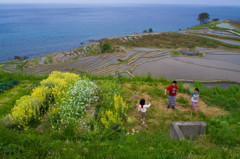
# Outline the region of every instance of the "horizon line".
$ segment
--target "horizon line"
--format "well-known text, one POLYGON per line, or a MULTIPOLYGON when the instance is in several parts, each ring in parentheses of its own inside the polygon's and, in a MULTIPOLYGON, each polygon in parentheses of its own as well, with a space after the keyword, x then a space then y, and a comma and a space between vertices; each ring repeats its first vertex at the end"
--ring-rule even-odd
POLYGON ((27 2, 18 3, 10 2, 11 3, 7 2, 0 2, 0 4, 10 4, 8 5, 14 4, 12 5, 16 4, 20 4, 18 5, 24 4, 22 5, 27 4, 36 4, 55 5, 59 5, 63 4, 68 5, 97 5, 101 6, 108 5, 192 5, 209 6, 225 6, 240 7, 240 4, 195 4, 187 3, 183 4, 179 3, 70 3, 66 2, 54 3, 47 3, 35 2, 31 3, 27 2))

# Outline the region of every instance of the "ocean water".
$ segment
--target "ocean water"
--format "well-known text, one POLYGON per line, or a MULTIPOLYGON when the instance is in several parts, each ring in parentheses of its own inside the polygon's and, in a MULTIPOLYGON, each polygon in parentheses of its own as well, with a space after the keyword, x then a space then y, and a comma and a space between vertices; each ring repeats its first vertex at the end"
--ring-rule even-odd
POLYGON ((57 5, 51 4, 47 5, 27 4, 22 5, 18 4, 0 4, 0 62, 10 60, 14 58, 14 56, 28 56, 32 58, 55 52, 66 51, 80 46, 81 41, 88 45, 90 39, 94 39, 97 40, 103 38, 131 34, 135 32, 141 32, 145 29, 151 28, 155 31, 159 32, 164 31, 172 31, 180 29, 178 28, 184 29, 198 24, 197 17, 200 12, 208 12, 211 19, 215 18, 226 19, 240 19, 240 7, 209 6, 177 5, 157 5, 105 6, 70 5, 57 5))

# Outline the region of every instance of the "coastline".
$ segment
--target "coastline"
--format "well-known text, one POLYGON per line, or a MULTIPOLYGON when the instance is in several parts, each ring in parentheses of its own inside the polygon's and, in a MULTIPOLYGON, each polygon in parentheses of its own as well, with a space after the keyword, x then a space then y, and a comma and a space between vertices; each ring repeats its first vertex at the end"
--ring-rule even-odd
MULTIPOLYGON (((17 61, 5 62, 9 64, 2 64, 0 67, 6 71, 17 71, 14 67, 19 68, 23 73, 46 74, 54 70, 58 70, 64 72, 71 72, 80 73, 87 72, 93 75, 99 76, 104 75, 115 75, 116 71, 124 75, 130 76, 141 75, 145 75, 149 72, 155 77, 162 77, 182 79, 194 79, 212 81, 220 78, 220 81, 235 82, 239 82, 240 78, 240 53, 239 51, 240 45, 233 45, 239 41, 240 43, 240 37, 232 33, 226 29, 214 29, 210 28, 206 30, 201 28, 204 26, 202 25, 184 30, 163 32, 143 33, 112 37, 101 39, 69 51, 59 52, 41 56, 37 58, 30 59, 26 62, 22 61, 17 61), (183 49, 193 45, 198 46, 194 48, 203 56, 183 56, 178 53, 183 49), (104 53, 102 53, 102 45, 109 43, 111 49, 104 53), (199 78, 194 74, 195 70, 199 70, 199 78), (172 44, 177 45, 176 47, 172 47, 172 44), (168 67, 171 71, 166 71, 168 67), (177 55, 173 54, 177 51, 177 55), (197 43, 193 41, 198 41, 197 43)), ((221 23, 229 22, 229 20, 224 20, 226 21, 215 22, 213 27, 221 23)), ((206 25, 211 25, 212 22, 208 24, 206 25)))

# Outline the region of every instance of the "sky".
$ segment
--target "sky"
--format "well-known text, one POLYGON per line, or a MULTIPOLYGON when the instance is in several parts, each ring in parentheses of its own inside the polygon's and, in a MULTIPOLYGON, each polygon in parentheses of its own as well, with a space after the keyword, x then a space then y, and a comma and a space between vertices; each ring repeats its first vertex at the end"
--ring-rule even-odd
POLYGON ((71 3, 90 4, 186 4, 213 5, 227 5, 240 6, 240 0, 0 0, 0 3, 61 3, 71 3))

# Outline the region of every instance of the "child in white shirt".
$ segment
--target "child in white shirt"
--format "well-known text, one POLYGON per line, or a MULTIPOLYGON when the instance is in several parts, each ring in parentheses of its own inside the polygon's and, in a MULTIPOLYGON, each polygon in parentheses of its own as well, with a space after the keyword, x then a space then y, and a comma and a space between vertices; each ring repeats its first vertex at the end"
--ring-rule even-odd
POLYGON ((193 91, 195 92, 191 94, 192 107, 191 107, 194 111, 194 113, 197 113, 196 109, 196 105, 198 102, 200 98, 200 96, 199 89, 197 88, 193 91))
POLYGON ((146 113, 147 109, 145 108, 149 108, 151 104, 150 102, 148 105, 145 105, 145 100, 143 99, 141 99, 140 102, 138 109, 139 112, 141 113, 142 119, 141 118, 142 124, 145 124, 146 117, 146 113))

